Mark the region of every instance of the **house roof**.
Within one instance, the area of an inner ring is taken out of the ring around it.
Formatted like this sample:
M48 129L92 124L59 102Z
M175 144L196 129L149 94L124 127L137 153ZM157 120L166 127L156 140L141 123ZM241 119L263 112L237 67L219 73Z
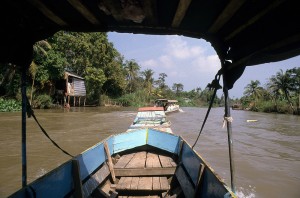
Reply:
M300 30L299 26L300 16L298 2L291 0L213 0L207 1L197 0L85 0L15 0L11 1L0 1L0 8L1 33L0 62L10 62L21 65L29 61L32 51L32 44L37 41L49 37L59 30L76 31L97 31L106 32L111 31L133 33L166 35L173 34L186 36L206 40L211 43L220 58L227 83L230 88L238 77L243 73L245 66L249 66L291 58L300 54Z
M67 72L66 70L65 75L66 77L65 78L69 76L70 76L80 79L84 80L84 78L78 75L71 72Z

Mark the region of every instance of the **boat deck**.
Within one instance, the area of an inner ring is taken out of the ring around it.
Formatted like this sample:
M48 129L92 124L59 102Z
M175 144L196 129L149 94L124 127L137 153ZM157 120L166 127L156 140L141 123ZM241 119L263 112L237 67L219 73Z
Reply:
M116 157L116 162L113 166L114 173L117 179L115 183L110 185L112 189L116 191L119 197L132 197L136 196L141 197L141 196L152 197L161 197L163 192L167 192L170 188L170 179L174 174L177 165L173 159L165 155L157 154L150 152L142 151L140 152L126 154L120 157Z

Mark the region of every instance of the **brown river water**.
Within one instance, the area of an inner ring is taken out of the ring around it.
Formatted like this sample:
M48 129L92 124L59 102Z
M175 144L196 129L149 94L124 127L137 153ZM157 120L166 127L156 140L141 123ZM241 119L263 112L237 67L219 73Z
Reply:
M233 119L233 144L235 168L235 183L238 197L252 198L257 197L272 197L276 198L287 197L300 198L300 116L258 113L238 110L231 111ZM80 107L82 108L72 108L68 111L63 109L51 110L35 110L36 116L51 137L64 149L73 155L77 155L98 142L113 134L126 131L136 115L136 108ZM0 113L0 197L6 197L21 188L21 112L16 113ZM230 177L226 129L222 129L222 121L224 112L223 108L213 108L195 149L225 182L230 186ZM27 120L27 171L29 183L66 161L70 158L55 147L41 132L34 120L31 118ZM206 112L206 108L182 108L183 112L173 113L167 116L172 124L173 133L180 135L192 145L197 136ZM257 120L257 122L247 122L247 120Z

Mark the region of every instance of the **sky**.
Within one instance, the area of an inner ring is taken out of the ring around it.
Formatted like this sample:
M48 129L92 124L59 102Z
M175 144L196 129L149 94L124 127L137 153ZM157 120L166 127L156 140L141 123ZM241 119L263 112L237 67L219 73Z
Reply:
M152 69L154 72L154 78L158 79L159 74L163 73L167 74L166 81L167 85L171 88L174 83L180 83L184 85L184 90L189 91L198 87L205 88L207 84L211 82L219 69L221 68L221 63L215 51L208 41L201 39L197 39L174 35L169 35L165 36L121 33L109 32L108 37L109 41L113 43L115 48L124 56L125 60L129 60L134 59L141 67L141 71L148 69ZM284 71L296 67L300 67L300 56L298 56L293 58L283 61L264 64L248 67L247 66L241 78L237 80L234 86L230 91L229 94L231 98L239 98L243 96L245 86L251 82L251 80L259 80L262 86L264 86L269 78L281 69Z

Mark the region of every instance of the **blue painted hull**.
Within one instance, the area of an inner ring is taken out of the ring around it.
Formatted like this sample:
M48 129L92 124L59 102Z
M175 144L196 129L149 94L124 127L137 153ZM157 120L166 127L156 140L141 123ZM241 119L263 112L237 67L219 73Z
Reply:
M75 157L75 159L79 162L80 172L80 179L84 187L82 190L84 195L90 195L97 185L96 181L92 184L85 185L85 183L102 164L108 159L105 153L104 142L106 142L108 146L111 156L127 150L138 148L146 145L177 156L181 155L181 160L180 164L183 166L190 178L193 187L195 188L198 178L200 163L205 164L202 158L180 137L176 135L159 131L152 129L141 129L139 130L133 131L111 136L102 142L97 144ZM68 197L73 196L75 183L72 168L72 159L48 173L12 195L10 197ZM200 197L229 197L234 195L229 189L216 175L211 168L206 165L201 186ZM85 187L87 186L95 186L93 187Z

